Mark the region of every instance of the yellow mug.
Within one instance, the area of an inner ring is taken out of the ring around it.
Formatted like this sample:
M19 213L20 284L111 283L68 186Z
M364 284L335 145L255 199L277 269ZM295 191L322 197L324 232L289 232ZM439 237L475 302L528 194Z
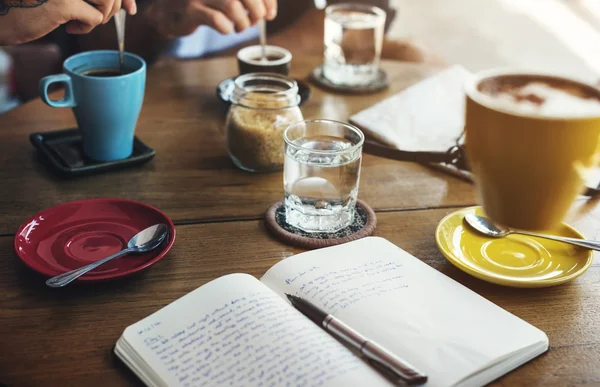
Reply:
M466 84L466 153L475 181L479 198L485 213L497 223L510 227L531 230L548 230L554 228L563 220L577 195L583 192L586 175L596 165L600 151L600 90L584 83L560 76L504 70L493 70L478 73ZM533 83L542 89L539 94L518 94L516 90ZM565 97L561 90L574 97L563 103L559 98Z

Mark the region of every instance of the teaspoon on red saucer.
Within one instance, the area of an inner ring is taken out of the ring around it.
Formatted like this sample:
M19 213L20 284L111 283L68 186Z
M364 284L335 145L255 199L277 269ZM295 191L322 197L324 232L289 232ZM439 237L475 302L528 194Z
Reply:
M129 241L126 248L110 256L80 268L52 277L46 281L46 285L53 288L59 288L67 285L88 272L114 259L130 253L143 253L148 252L156 248L165 240L168 233L168 227L164 224L156 224L145 229L132 237Z

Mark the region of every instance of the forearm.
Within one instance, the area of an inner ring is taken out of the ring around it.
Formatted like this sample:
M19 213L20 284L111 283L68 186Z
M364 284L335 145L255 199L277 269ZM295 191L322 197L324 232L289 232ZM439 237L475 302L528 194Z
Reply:
M43 7L48 0L32 0L17 2L11 2L0 0L0 46L22 44L39 38L49 31L55 29L59 24L55 22L47 20L35 20L38 24L38 28L31 28L30 23L32 23L32 16L40 14L38 7Z
M19 30L19 23L15 19L14 15L0 15L0 46L7 46L21 44L26 42L22 38L22 34Z

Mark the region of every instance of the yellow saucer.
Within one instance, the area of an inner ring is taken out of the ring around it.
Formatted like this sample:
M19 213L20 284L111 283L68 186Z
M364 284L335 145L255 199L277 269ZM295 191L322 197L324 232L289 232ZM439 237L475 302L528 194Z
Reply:
M532 288L558 285L572 280L583 274L591 266L593 259L593 251L568 244L543 239L514 234L503 238L490 238L473 230L465 223L464 218L469 213L484 215L481 207L470 207L454 212L442 219L436 230L436 240L438 248L451 263L468 274L488 282L511 287ZM551 231L553 235L578 238L584 238L580 233L570 226L563 223L558 229Z

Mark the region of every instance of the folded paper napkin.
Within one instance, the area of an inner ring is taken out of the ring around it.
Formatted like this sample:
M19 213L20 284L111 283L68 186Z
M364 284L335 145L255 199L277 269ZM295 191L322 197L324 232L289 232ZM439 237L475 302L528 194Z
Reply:
M350 121L362 129L366 136L384 145L408 152L445 152L451 147L455 145L464 128L464 119L465 99L464 84L472 74L462 66L455 65L406 89L399 93L350 117Z

